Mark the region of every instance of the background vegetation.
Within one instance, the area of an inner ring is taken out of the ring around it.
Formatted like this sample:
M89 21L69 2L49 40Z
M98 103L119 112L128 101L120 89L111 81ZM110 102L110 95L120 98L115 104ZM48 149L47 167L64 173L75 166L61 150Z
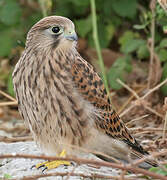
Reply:
M150 53L148 46L148 41L151 36L151 21L155 16L155 50L162 65L163 71L161 79L165 79L167 76L167 39L164 34L164 30L167 25L167 19L165 13L161 7L157 4L153 14L150 8L150 1L148 0L143 1L137 0L96 0L96 1L98 32L101 48L108 48L123 55L120 59L120 57L108 68L107 75L109 84L112 89L120 89L122 86L116 82L117 77L124 81L125 74L132 72L132 60L137 61L149 61ZM0 51L0 87L7 90L11 94L13 95L11 80L11 74L14 65L17 61L24 46L27 31L29 30L31 26L44 16L49 15L59 15L68 17L73 20L76 26L76 30L80 38L85 40L89 47L94 47L94 42L92 38L92 24L90 4L90 0L37 0L0 0L0 42L1 46ZM167 95L167 86L164 85L161 89L161 92L165 95Z

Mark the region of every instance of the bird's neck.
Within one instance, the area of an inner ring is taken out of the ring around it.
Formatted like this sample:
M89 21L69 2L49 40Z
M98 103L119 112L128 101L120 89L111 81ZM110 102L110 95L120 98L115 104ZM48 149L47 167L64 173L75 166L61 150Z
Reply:
M41 72L41 69L44 67L49 67L50 63L52 63L55 65L52 67L58 71L60 71L60 69L66 69L66 71L70 71L74 63L76 55L77 57L78 55L78 53L76 49L75 48L71 49L58 48L52 49L40 49L32 48L31 50L29 49L27 48L24 53L27 54L26 57L30 54L32 55L27 58L22 58L22 62L24 61L24 63L19 63L23 64L25 69L33 69L33 72ZM30 52L31 51L31 54Z

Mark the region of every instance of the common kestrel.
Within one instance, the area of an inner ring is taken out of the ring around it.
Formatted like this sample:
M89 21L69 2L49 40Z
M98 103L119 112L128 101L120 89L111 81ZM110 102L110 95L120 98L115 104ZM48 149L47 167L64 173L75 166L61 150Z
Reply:
M36 142L40 146L43 151L53 155L59 154L64 148L69 156L75 156L82 151L82 149L92 152L102 159L109 160L105 157L97 152L100 152L127 162L129 161L129 153L132 160L135 157L141 157L148 154L130 134L124 123L113 109L102 80L91 65L81 57L76 48L77 36L75 32L75 28L73 22L67 18L59 16L50 16L42 19L33 26L28 33L26 43L25 49L14 70L13 75L13 80L19 111L23 118L28 124ZM149 163L155 165L148 161L140 165L145 168L150 167Z

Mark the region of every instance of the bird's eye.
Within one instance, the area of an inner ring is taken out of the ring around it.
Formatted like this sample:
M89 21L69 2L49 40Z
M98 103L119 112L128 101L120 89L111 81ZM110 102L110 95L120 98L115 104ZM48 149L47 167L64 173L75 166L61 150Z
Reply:
M46 29L45 32L50 34L53 35L57 35L55 36L62 34L64 30L64 28L63 27L58 25L53 25L55 26L52 26Z
M52 32L56 34L60 32L60 28L57 26L53 27L52 28Z

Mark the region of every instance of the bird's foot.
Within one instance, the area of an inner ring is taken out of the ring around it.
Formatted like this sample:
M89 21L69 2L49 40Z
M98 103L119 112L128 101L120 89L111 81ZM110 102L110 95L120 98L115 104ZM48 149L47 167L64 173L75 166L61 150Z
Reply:
M32 165L32 169L34 167L38 169L43 168L42 172L44 172L46 170L53 169L58 167L62 165L68 166L72 164L68 161L58 160L54 160L56 161L48 161L34 165L33 167ZM66 153L66 152L64 149L59 156L60 157L65 157Z

